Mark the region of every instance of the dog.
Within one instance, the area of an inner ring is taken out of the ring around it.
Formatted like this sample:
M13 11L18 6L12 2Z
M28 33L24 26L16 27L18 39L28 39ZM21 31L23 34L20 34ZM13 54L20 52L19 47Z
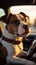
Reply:
M8 63L11 63L9 62L13 63L12 62L17 63L28 65L27 64L29 65L32 64L30 65L34 65L34 63L29 61L28 60L19 58L20 56L23 52L23 42L22 44L23 37L26 37L29 32L28 31L29 29L27 25L23 24L20 20L19 16L16 14L10 14L7 20L7 23L4 29L4 34L3 32L2 36L3 34L1 42L2 43L5 48L6 46L7 52L8 50L8 54L7 58L6 58ZM26 30L26 26L27 28L27 33ZM23 32L22 33L22 31L23 31ZM21 33L20 34L20 32L21 32ZM30 63L30 64L29 64L29 63Z

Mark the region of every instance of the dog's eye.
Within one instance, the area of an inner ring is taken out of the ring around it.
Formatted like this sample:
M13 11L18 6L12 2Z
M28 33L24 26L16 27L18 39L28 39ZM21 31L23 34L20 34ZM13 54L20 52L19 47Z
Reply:
M28 25L23 25L24 30L25 29L28 29Z
M24 28L27 33L28 31L28 27L29 29L28 25L23 25L23 29Z
M26 29L27 25L23 25L23 28Z
M13 23L11 24L17 25L17 26L21 23L17 20L15 20L11 22Z

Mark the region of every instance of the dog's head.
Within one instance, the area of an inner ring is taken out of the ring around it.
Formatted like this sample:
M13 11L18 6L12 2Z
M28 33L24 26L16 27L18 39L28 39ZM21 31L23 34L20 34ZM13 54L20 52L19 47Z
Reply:
M29 32L29 28L28 25L27 25L21 21L21 20L18 14L10 14L7 20L7 27L8 31L12 34L17 34L19 36L24 36L26 33L26 36Z

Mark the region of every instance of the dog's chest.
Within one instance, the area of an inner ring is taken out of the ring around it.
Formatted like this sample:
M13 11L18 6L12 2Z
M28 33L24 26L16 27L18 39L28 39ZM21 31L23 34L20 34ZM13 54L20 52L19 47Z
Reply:
M6 42L3 40L2 39L2 43L5 48L6 46L6 48L8 52L8 56L11 57L9 56L14 56L15 54L15 56L19 55L22 51L23 50L23 46L22 42L19 44L15 44Z
M5 48L6 46L7 52L8 50L8 55L9 57L13 55L14 53L14 51L13 44L7 42L3 40L2 39L2 43Z

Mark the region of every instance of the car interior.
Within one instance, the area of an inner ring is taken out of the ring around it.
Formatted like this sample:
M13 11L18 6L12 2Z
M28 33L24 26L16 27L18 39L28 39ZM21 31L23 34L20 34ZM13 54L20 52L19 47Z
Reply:
M19 12L23 12L27 14L29 16L30 20L28 24L31 30L31 32L29 36L25 38L24 37L22 43L23 41L23 45L24 49L22 50L25 50L27 52L32 44L33 44L33 41L36 40L36 0L0 0L0 20L2 20L4 22L6 18L6 16L4 15L9 14L7 12L8 8L10 8L10 12L14 14L18 14ZM12 63L13 64L9 63L11 64L7 63L7 61L4 62L6 63L1 63L0 61L0 65L4 65L2 64L7 65L21 65L17 63L18 64ZM34 53L33 58L34 58L33 61L36 65L36 53ZM0 31L0 40L1 42L2 33L1 28ZM6 25L5 23L3 24L2 22L3 26ZM0 47L2 45L0 42ZM3 13L3 11L4 11L4 12ZM1 25L1 24L0 23L0 25ZM35 43L36 43L36 42L35 41Z

